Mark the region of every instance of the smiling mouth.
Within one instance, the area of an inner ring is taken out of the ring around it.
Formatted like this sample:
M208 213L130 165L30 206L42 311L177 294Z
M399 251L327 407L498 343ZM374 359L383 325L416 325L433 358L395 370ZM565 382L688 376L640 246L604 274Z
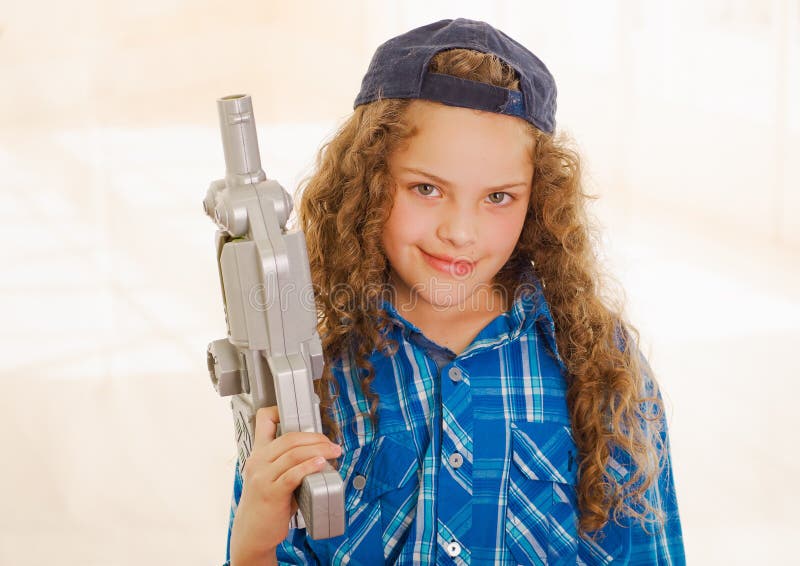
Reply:
M440 271L454 276L463 277L469 275L474 268L475 262L463 259L437 256L433 255L421 250L424 257L429 264Z

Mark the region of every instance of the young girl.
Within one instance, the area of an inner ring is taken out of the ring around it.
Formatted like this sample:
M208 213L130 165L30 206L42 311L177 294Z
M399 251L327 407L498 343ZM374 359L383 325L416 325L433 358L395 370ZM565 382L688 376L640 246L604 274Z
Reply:
M274 439L278 416L274 407L258 411L253 452L241 474L237 468L229 534L229 561L235 566L272 563L315 564L684 564L685 560L661 395L647 363L639 354L636 331L623 319L621 307L605 300L588 231L578 157L555 135L555 82L544 64L524 47L486 23L460 19L439 21L395 38L377 48L351 116L319 154L316 173L306 182L299 208L320 315L319 329L327 365L318 387L327 435L294 432ZM296 507L291 495L304 476L322 468L326 460L334 460L345 483L346 532L340 537L317 541L287 524Z

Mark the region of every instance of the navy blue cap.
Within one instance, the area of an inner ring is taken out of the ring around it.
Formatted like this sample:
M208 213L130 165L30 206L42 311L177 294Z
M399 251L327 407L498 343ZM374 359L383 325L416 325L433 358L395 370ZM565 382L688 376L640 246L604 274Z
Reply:
M375 52L354 103L354 108L381 98L415 98L431 100L450 105L494 112L518 117L528 121L541 130L552 134L555 128L556 86L553 77L542 61L522 45L499 30L484 22L459 18L454 20L447 19L420 27L386 41ZM470 49L495 55L515 70L518 76L520 92L479 82L428 71L429 62L436 53L457 48Z

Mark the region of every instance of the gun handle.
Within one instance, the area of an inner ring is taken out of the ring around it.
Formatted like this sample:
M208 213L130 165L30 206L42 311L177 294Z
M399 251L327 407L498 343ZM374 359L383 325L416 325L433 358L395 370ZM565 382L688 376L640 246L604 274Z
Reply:
M301 484L294 493L300 510L290 521L290 528L306 528L309 536L317 540L343 535L345 528L344 499L344 488L343 481L337 470L327 463L325 470L306 476ZM241 394L230 397L240 463L242 469L251 452L254 435L256 411L249 396ZM280 436L281 432L280 423L275 436Z
M255 417L256 411L249 396L245 394L231 395L231 406L234 424L234 432L235 434L240 467L243 468L252 451L255 427Z
M343 480L337 471L328 463L325 469L317 473L306 476L295 493L299 508L299 513L304 522L308 534L314 539L324 539L343 535L345 528L344 499L344 489Z

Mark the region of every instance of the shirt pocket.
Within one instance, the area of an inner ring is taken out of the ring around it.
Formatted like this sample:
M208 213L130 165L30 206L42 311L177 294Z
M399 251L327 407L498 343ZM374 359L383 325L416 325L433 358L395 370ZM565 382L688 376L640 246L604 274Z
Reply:
M393 563L408 535L408 529L414 515L419 487L419 464L411 431L377 437L373 442L358 448L351 465L345 475L345 511L347 519L346 541L334 552L339 556L347 556L351 563L376 564L375 557L383 555L387 563Z
M506 543L517 561L523 564L572 565L576 564L578 547L576 486L577 480L577 447L567 426L553 422L512 422L510 426L512 455L507 486L506 529Z

